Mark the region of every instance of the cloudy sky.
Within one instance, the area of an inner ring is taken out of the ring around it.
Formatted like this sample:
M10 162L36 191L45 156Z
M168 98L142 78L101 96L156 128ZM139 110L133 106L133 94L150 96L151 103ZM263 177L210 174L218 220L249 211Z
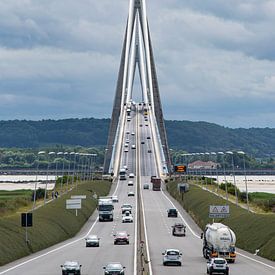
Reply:
M214 122L227 127L275 127L275 0L147 0L148 14L153 45L165 118L170 119ZM121 51L128 10L128 0L0 0L0 119L34 119L82 117L110 117L112 109Z

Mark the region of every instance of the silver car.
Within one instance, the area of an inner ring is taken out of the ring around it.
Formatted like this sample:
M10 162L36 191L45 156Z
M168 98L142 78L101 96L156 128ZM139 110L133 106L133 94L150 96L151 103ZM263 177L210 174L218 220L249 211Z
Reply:
M167 249L162 253L163 257L163 264L164 266L169 265L177 265L181 266L182 256L181 258L182 254L179 250L175 249Z
M104 268L103 266L104 271L104 274L107 275L107 274L110 275L122 275L126 274L124 272L125 267L122 266L121 263L111 263L107 264Z
M81 266L83 266L78 263L79 262L73 261L66 261L62 266L61 264L62 271L62 275L81 275Z
M85 238L86 242L86 247L99 247L99 240L101 239L96 236L98 235L89 235L89 236Z
M221 274L228 275L229 273L229 267L226 260L222 258L213 258L207 261L207 274L211 274L209 275L216 274Z

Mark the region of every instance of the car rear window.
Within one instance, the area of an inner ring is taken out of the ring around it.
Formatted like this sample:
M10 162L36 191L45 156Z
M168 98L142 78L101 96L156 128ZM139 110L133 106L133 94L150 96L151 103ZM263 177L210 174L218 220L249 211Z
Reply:
M173 255L179 255L179 252L175 251L168 251L167 254L168 255L172 256Z
M214 263L217 264L224 264L225 262L225 260L221 260L223 259L219 260L214 260Z

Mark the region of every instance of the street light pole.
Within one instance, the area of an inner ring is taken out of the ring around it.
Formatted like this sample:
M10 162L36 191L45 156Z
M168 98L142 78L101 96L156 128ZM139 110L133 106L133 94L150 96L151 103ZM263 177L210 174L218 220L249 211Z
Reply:
M246 171L245 158L245 153L242 151L238 151L237 153L243 156L243 164L244 172L245 180L246 196L247 206L247 210L250 211L249 202L248 190L247 179Z
M50 152L48 153L49 159L49 161L47 166L47 170L46 183L45 191L44 196L44 205L46 204L47 190L48 182L48 178L49 174L48 176L49 169L51 162L50 163L51 159L51 155L53 155L56 153L54 152Z
M230 155L231 155L232 166L233 178L235 189L235 193L236 205L238 205L238 196L236 183L235 174L234 161L233 152L229 151L225 152Z
M224 153L222 152L218 152L218 154L222 156L223 167L224 181L225 187L226 197L227 202L228 200L228 196L227 181L226 177L225 164Z
M38 183L38 177L39 161L39 156L45 154L45 151L39 151L37 157L38 158L37 163L36 178L35 183L35 187L33 195L33 203L32 212L35 209L36 201L37 185Z

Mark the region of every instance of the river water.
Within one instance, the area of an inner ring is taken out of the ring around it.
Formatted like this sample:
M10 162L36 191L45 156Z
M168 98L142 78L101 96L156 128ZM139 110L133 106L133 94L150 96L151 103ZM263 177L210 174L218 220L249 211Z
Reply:
M47 176L45 175L37 175L39 176L33 175L0 175L0 190L8 190L6 191L21 190L23 189L28 190L34 190L36 181L37 179L37 188L41 188L45 189L47 181ZM47 190L51 190L55 187L53 181L55 180L55 176L49 174L48 179Z

